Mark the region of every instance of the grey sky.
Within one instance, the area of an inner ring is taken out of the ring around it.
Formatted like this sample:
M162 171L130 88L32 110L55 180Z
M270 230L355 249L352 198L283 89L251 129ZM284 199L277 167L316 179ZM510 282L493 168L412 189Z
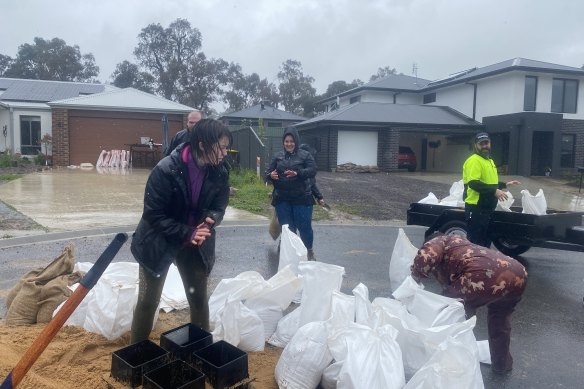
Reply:
M163 0L100 0L96 1L68 0L1 0L0 5L2 28L0 35L0 53L14 57L20 44L32 42L36 35L45 39L62 38L70 45L78 45L82 53L93 53L101 72L99 80L108 82L116 64L124 60L136 61L132 53L141 29L152 23L160 23L164 28L178 18L184 18L201 31L203 38L202 50L209 57L217 57L239 63L246 74L254 72L275 82L280 64L287 59L300 60L305 72L315 78L316 93L323 93L328 84L336 80L351 81L356 78L366 81L380 67L388 65L407 75L411 75L413 62L417 64L419 78L436 79L473 66L483 66L518 57L577 67L584 65L584 1L580 0L351 0Z

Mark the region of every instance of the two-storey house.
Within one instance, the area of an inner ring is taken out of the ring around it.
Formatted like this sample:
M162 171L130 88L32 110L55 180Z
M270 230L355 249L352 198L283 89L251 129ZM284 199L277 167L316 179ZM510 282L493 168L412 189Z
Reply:
M494 159L503 173L529 175L559 174L562 169L572 171L575 167L584 165L584 93L579 85L584 79L584 69L518 58L488 66L465 70L434 81L402 75L393 75L361 86L324 100L327 112L297 125L304 139L308 139L319 152L317 160L320 169L329 169L346 162L376 166L387 171L396 169L399 146L410 146L418 156L418 168L429 171L460 171L462 163L472 149L471 140L475 132L485 130L492 134Z

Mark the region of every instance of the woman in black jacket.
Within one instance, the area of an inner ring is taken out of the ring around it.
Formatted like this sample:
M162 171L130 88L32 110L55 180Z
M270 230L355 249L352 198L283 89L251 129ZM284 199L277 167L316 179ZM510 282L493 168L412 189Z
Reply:
M232 139L228 128L218 120L204 119L197 123L190 135L189 142L182 144L155 166L148 179L145 190L143 214L132 240L131 251L139 265L139 296L133 319L131 334L131 343L147 339L152 329L153 319L159 303L166 276L171 263L175 262L182 279L190 309L191 323L205 329L209 329L209 312L207 294L207 280L215 262L215 228L222 221L229 199L228 172L223 162Z
M274 187L272 195L272 204L275 208L281 226L287 224L292 232L298 231L301 239L308 250L308 259L314 261L312 219L313 202L312 191L312 179L316 174L316 164L311 154L307 151L299 148L300 143L298 134L295 128L287 128L283 136L283 150L275 154L266 173L266 180L272 183Z

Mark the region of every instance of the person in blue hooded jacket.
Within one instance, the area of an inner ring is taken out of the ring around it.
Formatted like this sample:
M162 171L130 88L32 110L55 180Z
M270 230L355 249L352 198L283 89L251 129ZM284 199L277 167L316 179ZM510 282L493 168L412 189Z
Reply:
M314 238L312 223L313 200L312 191L312 180L316 175L316 164L310 152L299 148L300 142L296 128L287 128L283 136L283 149L275 154L266 173L266 181L273 183L272 202L281 225L287 224L292 232L297 232L308 251L308 260L314 260L313 242Z

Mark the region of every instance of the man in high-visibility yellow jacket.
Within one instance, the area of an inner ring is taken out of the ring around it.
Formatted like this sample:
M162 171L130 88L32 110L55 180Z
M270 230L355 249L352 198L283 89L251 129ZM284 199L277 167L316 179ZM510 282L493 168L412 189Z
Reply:
M473 243L486 247L490 247L491 241L488 235L488 228L491 216L496 207L498 201L507 200L507 194L502 190L509 185L521 184L518 180L513 180L506 183L499 182L497 170L494 161L490 158L491 144L488 133L482 132L476 135L474 142L475 153L466 160L463 167L463 179L464 187L463 198L465 202L465 211L467 227L467 239Z

